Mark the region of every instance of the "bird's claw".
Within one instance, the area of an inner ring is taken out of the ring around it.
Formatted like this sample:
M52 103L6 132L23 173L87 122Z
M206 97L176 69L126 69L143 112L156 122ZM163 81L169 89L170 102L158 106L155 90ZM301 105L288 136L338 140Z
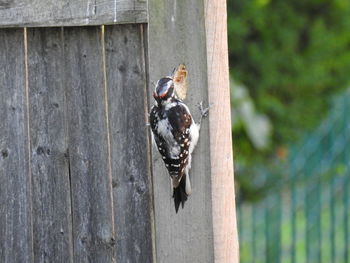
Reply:
M207 106L209 107L204 108L203 106L203 102L201 102L203 101L199 102L198 106L201 113L200 122L198 123L201 123L203 117L207 117L208 116L210 107L212 107L212 105Z
M204 117L208 116L210 105L206 108L203 108L203 103L202 100L199 104L199 108L201 112L201 115Z

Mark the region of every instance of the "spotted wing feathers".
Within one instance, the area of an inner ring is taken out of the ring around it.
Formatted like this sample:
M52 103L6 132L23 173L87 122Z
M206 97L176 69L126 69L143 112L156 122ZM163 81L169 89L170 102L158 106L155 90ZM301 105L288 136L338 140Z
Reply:
M162 111L159 107L155 106L153 108L150 115L150 121L156 144L168 171L173 180L174 187L176 188L180 181L185 171L186 166L188 163L188 159L190 143L190 127L192 123L192 118L186 107L179 102L172 107L165 111Z

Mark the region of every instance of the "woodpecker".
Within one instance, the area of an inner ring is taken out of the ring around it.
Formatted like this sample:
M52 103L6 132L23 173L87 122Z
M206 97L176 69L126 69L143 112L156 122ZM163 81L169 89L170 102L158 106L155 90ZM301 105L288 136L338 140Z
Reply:
M163 77L156 83L153 95L156 104L152 107L150 114L150 124L154 140L159 152L161 155L170 176L172 182L174 205L177 214L180 204L184 207L184 204L191 192L191 185L189 173L191 166L192 153L198 141L199 136L200 124L196 124L191 114L189 109L184 103L176 94L176 87L173 77ZM202 114L201 118L207 114L208 109L202 110L202 104L200 103Z

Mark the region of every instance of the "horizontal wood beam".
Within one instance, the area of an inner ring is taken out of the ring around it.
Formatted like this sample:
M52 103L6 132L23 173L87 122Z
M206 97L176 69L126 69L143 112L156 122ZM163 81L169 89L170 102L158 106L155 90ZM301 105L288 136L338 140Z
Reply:
M73 1L65 0L39 0L35 1L29 0L4 0L0 2L0 27L4 28L9 27L44 27L67 26L78 26L91 25L112 24L135 23L143 23L147 22L147 0L77 0Z

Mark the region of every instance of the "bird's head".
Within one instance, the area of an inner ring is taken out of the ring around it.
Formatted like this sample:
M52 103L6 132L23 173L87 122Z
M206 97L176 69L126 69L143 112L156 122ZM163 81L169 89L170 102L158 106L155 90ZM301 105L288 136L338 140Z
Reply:
M157 102L165 101L170 98L175 96L174 86L173 79L169 77L164 77L159 80L155 86L155 90L153 94L154 97Z

